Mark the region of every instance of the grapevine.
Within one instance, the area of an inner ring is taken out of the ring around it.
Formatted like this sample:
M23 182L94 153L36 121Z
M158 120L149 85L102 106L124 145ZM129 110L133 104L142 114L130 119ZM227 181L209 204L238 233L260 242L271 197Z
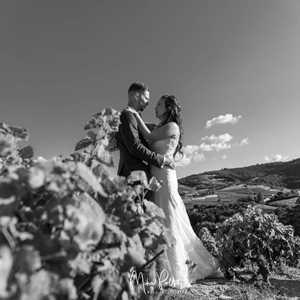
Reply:
M1 299L90 299L115 299L124 298L138 299L139 293L137 283L130 282L128 272L133 269L142 270L147 274L150 262L157 253L159 245L170 243L173 238L164 227L165 217L161 209L145 198L146 191L159 189L159 183L153 178L149 182L142 172L135 172L127 179L113 175L114 164L110 154L116 147L115 134L118 128L119 113L111 109L106 109L93 116L85 126L88 136L76 144L74 152L67 157L56 157L50 160L34 160L32 147L19 145L29 140L27 130L1 123L0 130L0 207L0 250L1 258L0 293Z
M283 265L297 266L300 257L299 246L299 239L294 236L294 230L292 226L280 223L276 215L263 213L260 208L249 206L246 210L233 216L225 221L218 228L216 235L216 241L222 268L227 277L237 276L240 280L256 281L260 278L264 281L269 283L269 277L272 272L278 272L282 270ZM250 277L246 278L238 275L241 270L247 271Z
M128 178L120 177L115 174L116 166L112 154L117 148L117 134L120 112L110 108L96 113L85 125L86 136L75 145L74 150L68 157L58 156L48 160L35 159L32 147L28 145L29 135L26 129L0 123L0 298L5 300L16 299L141 299L141 291L138 282L131 282L130 271L143 272L151 281L153 273L153 262L162 252L162 246L169 245L175 241L165 225L165 216L162 209L147 199L147 192L159 190L161 184L154 178L148 179L143 171L133 171ZM292 227L281 224L275 215L266 215L256 208L251 208L234 215L234 207L230 207L225 221L211 208L204 213L205 217L200 221L195 210L191 216L191 223L198 226L197 232L208 249L220 260L224 273L229 276L238 274L237 269L251 266L267 282L272 270L277 270L284 264L295 265L299 257L300 249L299 239L295 239ZM252 271L252 279L256 280L257 276Z

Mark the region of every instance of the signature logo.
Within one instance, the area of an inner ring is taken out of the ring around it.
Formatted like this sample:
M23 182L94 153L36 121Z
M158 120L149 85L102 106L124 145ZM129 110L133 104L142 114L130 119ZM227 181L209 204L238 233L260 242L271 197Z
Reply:
M185 289L186 285L185 283L179 280L175 280L172 276L170 276L168 271L165 269L163 269L159 272L155 272L155 275L151 282L150 280L149 282L149 278L144 276L143 272L137 272L135 268L136 267L132 267L129 272L129 281L133 289L133 285L135 284L139 286L145 294L149 294L153 293L157 289L161 291L166 287L169 288L169 287L174 288L176 289L176 293L180 293L182 294L188 292L188 291L189 290ZM193 294L197 291L193 290Z

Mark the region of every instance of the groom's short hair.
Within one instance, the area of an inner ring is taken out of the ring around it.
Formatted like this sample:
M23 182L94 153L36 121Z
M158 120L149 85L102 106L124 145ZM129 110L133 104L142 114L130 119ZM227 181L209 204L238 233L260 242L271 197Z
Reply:
M135 82L130 85L128 90L128 94L132 92L142 92L149 91L149 87L143 83L141 82Z

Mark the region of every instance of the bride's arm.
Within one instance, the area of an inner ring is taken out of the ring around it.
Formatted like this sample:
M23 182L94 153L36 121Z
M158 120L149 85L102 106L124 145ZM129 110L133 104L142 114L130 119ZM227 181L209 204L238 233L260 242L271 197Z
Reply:
M178 125L174 122L170 122L160 127L155 128L155 130L151 131L149 129L139 114L136 113L135 115L138 122L139 129L141 130L143 137L151 142L158 140L161 140L172 136L176 136L179 135L179 129Z

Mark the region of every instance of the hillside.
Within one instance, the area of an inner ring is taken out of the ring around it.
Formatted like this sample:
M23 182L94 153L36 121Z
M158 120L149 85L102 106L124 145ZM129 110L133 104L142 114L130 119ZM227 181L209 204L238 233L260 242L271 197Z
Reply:
M219 189L238 184L261 185L266 185L272 187L285 187L291 189L300 189L300 158L286 162L279 162L260 164L244 167L227 169L227 168L219 170L206 172L198 174L195 174L179 179L179 184L184 186L191 187L196 190L211 189Z

